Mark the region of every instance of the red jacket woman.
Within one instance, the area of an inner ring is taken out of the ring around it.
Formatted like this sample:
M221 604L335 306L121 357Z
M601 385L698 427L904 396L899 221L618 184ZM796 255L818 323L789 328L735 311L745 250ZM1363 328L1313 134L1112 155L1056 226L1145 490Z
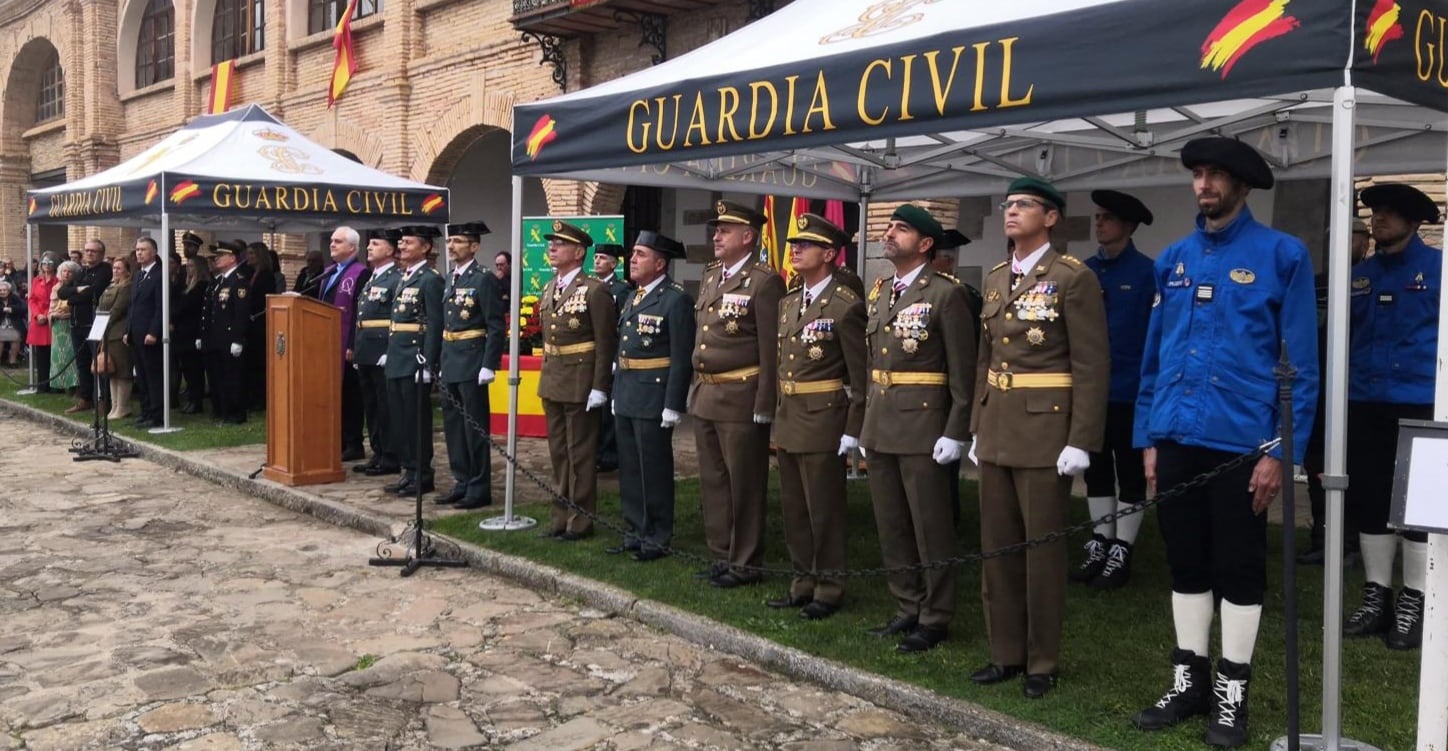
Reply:
M49 313L52 290L60 284L56 272L56 261L53 254L46 253L40 263L40 274L33 279L28 294L29 323L26 342L32 347L32 359L35 365L36 375L35 387L38 393L50 393L50 347L52 343L52 334Z

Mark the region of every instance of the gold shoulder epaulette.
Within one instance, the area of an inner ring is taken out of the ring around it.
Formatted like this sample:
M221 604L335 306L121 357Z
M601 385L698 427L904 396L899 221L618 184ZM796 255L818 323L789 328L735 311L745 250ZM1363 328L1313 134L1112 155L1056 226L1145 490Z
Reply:
M677 282L671 282L670 287L675 290L681 292L685 292L685 288Z
M842 297L849 302L854 302L859 300L859 298L855 292L849 287L841 284L836 286L835 291L835 295Z
M956 277L948 273L936 271L936 275L944 278L958 285L961 284L960 280Z
M1061 254L1060 259L1076 266L1081 266L1083 261L1073 256L1066 254Z
M723 265L721 261L716 259L708 263L705 268L707 270L715 269Z
M788 291L794 291L800 289L804 286L804 283L801 275L795 274L788 282L786 286Z
M993 272L1007 266L1010 262L1008 259L1007 261L1003 261L996 265L997 266L992 267L991 271Z
M767 274L774 274L777 272L771 266L764 262L757 261L753 265L754 270Z

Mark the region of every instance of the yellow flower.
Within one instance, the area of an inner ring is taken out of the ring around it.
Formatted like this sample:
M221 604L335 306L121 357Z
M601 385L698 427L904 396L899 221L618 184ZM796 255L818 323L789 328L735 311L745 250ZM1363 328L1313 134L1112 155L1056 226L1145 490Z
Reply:
M530 315L534 314L534 307L531 305L525 305L520 308L520 315Z
M540 299L537 295L533 295L529 294L531 295L526 295L521 298L521 303L528 305L536 304Z
M519 327L522 328L528 326L528 320L526 316L520 316L519 321Z

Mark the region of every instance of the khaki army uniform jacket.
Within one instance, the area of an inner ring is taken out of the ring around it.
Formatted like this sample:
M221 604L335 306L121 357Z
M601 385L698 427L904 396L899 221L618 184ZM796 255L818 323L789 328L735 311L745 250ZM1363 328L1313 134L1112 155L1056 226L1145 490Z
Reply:
M808 308L803 308L803 286L789 291L780 303L778 342L778 404L774 422L774 441L779 448L794 453L836 452L841 435L858 437L863 423L868 378L864 334L867 317L864 301L839 279L832 279Z
M784 291L784 282L774 270L761 263L746 263L737 274L721 282L724 266L716 260L706 268L695 307L697 330L692 358L695 380L690 392L690 413L706 420L751 422L754 414L773 415L776 399L778 306Z
M561 292L553 280L546 284L537 310L543 330L544 358L539 378L538 394L540 398L563 403L585 403L591 389L607 393L611 388L612 370L618 342L617 315L613 296L605 283L579 272Z

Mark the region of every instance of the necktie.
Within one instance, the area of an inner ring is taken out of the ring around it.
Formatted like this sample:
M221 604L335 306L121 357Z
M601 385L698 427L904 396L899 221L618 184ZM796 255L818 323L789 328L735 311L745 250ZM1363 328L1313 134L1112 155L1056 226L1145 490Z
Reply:
M455 271L452 275L452 283L455 288L459 282L461 274Z
M804 289L802 298L801 317L811 304L813 299L809 289Z
M634 305L638 305L645 296L647 292L646 288L640 287L636 292L633 298L632 303Z
M890 306L893 307L896 303L900 295L908 286L904 281L897 279L892 286L892 293L890 299Z

